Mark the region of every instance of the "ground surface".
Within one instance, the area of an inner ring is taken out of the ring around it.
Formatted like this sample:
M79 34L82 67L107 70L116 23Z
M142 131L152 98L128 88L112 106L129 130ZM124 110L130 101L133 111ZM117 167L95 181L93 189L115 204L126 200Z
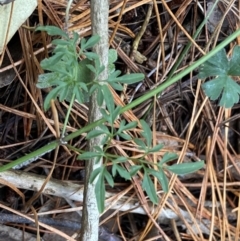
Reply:
M144 119L152 129L155 143L164 143L164 148L154 156L150 156L147 160L161 159L165 152L177 153L181 162L194 162L205 159L206 166L196 173L177 177L167 174L171 181L169 194L164 194L159 183L155 185L159 198L159 205L153 206L141 186L141 173L129 183L121 178L116 178L114 189L107 185L106 210L102 217L101 228L101 240L239 240L239 170L240 166L239 153L239 103L230 109L219 108L218 102L207 99L201 87L201 82L198 78L196 69L167 88L159 95L149 99L123 114L121 118L130 121ZM157 1L133 1L111 0L109 14L109 42L111 48L117 49L119 57L115 66L124 73L139 72L144 73L145 78L141 85L127 85L123 92L113 92L116 105L125 105L165 82L176 65L175 75L198 59L221 42L239 26L239 4L236 0L231 3L221 1L208 22L195 40L188 38L194 34L212 4L211 2L179 1L170 1L167 6ZM42 73L39 62L52 53L51 37L35 32L28 28L36 26L41 22L45 25L53 25L64 28L66 1L44 0L8 44L0 74L0 158L3 165L35 151L56 139L56 121L51 110L44 112L43 102L48 90L39 90L36 86L38 75ZM56 227L52 233L58 233L61 225L68 229L66 233L71 236L79 227L85 163L77 160L77 153L63 145L54 157L54 151L45 154L26 166L17 171L8 171L0 173L0 182L4 185L0 190L0 201L2 221L0 240L19 240L24 235L26 240L36 239L36 225L28 225L25 219L20 220L20 216L38 213L45 213L44 220L39 218L39 222L47 223L45 227L40 226L40 236L45 240L57 240L55 236L45 235L50 226ZM68 28L77 32L84 37L91 36L90 10L89 1L81 0L71 6ZM87 122L88 104L75 103L67 129L69 134L85 126ZM111 153L138 158L139 150L132 142L119 141L112 143ZM61 129L69 103L55 103ZM71 146L86 150L86 142L84 134L70 141ZM134 40L141 30L148 13L152 16L146 24L146 28L136 46ZM189 41L193 41L191 47L179 64L180 54ZM44 190L40 190L46 178L51 172L54 160L56 161L52 175ZM15 62L17 74L11 70L5 70ZM234 45L240 44L236 41L226 48L230 53ZM226 16L221 26L216 28L222 16ZM137 136L140 130L136 128L130 135ZM58 219L67 221L63 225L57 224ZM17 234L6 237L9 232ZM153 3L152 13L150 7L149 3ZM13 60L9 61L7 51ZM135 163L129 162L124 168ZM15 216L11 216L15 210Z

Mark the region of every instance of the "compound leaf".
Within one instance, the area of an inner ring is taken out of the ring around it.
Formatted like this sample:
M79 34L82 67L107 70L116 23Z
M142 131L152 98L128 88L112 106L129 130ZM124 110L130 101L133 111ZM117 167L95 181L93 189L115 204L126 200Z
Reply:
M224 49L219 51L212 57L202 65L200 67L199 78L205 78L213 76L217 76L217 77L203 84L202 87L206 95L212 100L217 100L221 96L220 100L219 105L226 108L231 108L236 102L237 104L239 100L240 90L240 86L233 80L231 76L236 76L240 75L240 46L237 46L233 49L232 58L228 58Z

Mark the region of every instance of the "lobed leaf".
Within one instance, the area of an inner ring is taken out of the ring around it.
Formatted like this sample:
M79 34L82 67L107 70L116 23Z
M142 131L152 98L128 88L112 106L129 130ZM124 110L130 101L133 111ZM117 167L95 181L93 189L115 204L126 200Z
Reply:
M222 49L219 51L207 61L203 64L200 66L199 73L198 77L202 79L212 76L215 76L227 74L229 67L229 63L228 59L226 55L225 49Z
M205 93L211 100L215 100L220 98L220 102L219 105L228 108L232 108L234 104L239 102L240 86L233 80L231 76L240 76L240 46L235 46L232 54L232 58L228 59L228 58L224 49L218 52L211 58L202 65L200 67L199 78L205 78L213 76L217 76L217 77L201 85Z

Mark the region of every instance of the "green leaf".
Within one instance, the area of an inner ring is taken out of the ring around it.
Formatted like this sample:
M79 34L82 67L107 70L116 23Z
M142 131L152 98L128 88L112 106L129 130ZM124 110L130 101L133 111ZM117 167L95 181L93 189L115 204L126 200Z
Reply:
M236 76L240 76L240 46L238 45L234 47L232 57L230 60L229 69L228 71L229 75Z
M104 172L105 167L104 166L100 166L102 167L99 167L93 170L90 176L90 180L89 180L91 184L92 184L95 179L99 174Z
M110 83L113 82L118 82L118 77L121 73L121 71L117 70L109 74L108 79L106 81Z
M97 91L97 102L99 106L102 106L104 100L104 96L101 90L101 86L98 86Z
M127 180L130 180L131 178L131 177L128 171L121 166L117 164L114 164L115 167L117 172L119 173L119 175ZM114 174L113 176L115 176Z
M159 164L163 165L163 164L168 162L171 161L172 161L178 158L178 155L175 153L168 153L168 152L164 154L163 157L159 163Z
M162 169L159 169L159 171L157 171L153 169L148 169L148 172L157 178L160 183L162 186L163 191L166 193L168 192L168 180L166 175Z
M227 82L224 89L222 93L222 97L221 97L219 105L225 107L225 108L229 108L233 107L233 105L239 102L240 88L239 84L236 83L232 78L228 77Z
M228 73L229 65L228 59L226 55L225 49L222 49L218 52L202 65L200 66L199 73L198 77L202 79L212 76L216 76Z
M54 46L55 45L67 46L71 44L69 41L70 40L59 39L55 39L51 42Z
M118 57L117 52L115 49L109 49L108 56L108 61L110 64L115 63Z
M115 177L117 173L117 167L115 166L119 165L117 163L113 163L112 168L112 176Z
M144 144L144 140L143 142L142 140L138 138L135 138L133 139L136 144L137 144L140 149L144 149L144 151L147 147L145 143Z
M113 125L115 120L117 119L120 114L120 112L122 108L121 106L117 106L114 110L115 111L111 112L112 120L112 125Z
M51 70L53 66L51 65L56 65L62 58L64 54L62 53L57 53L52 56L52 57L44 59L45 60L42 60L40 64L43 69L47 70Z
M83 59L85 60L80 61L78 68L78 80L86 83L89 82L89 78L91 81L92 77L92 73L91 70L86 66L92 63L92 61L88 59Z
M97 70L95 68L92 64L88 64L85 66L95 74L97 74Z
M84 52L84 55L88 58L86 59L94 60L100 57L95 53L91 52Z
M94 58L94 65L97 73L96 76L97 76L103 71L105 67L103 65L102 67L99 59L100 58L96 58L95 60Z
M117 131L122 132L128 130L130 130L134 128L137 128L135 127L139 124L138 123L137 121L133 121L129 123L126 125L125 124L125 120L121 120L119 128L119 130Z
M117 78L117 81L121 83L128 84L132 84L142 81L144 78L144 74L138 73L130 73L132 74L127 74Z
M202 87L206 95L210 97L211 100L215 100L218 99L221 93L226 81L225 80L229 77L226 75L225 74L223 78L223 76L219 77L216 78L203 84L202 83Z
M61 92L60 90L58 94L59 96L59 101L61 102L65 100L68 95L69 89L70 88L72 88L66 84L64 88L61 88Z
M103 157L104 155L105 154L100 146L94 146L94 148L99 154L100 152Z
M217 77L203 84L202 87L205 93L211 100L216 100L221 96L219 105L226 108L232 108L234 104L239 102L240 87L230 76L238 76L240 73L240 46L236 46L233 50L232 56L229 60L224 49L218 52L211 58L202 65L200 67L199 78L205 78L213 76L217 76Z
M52 81L57 79L58 78L58 74L54 72L53 73L49 73L41 74L38 76L38 84L37 82L36 86L41 89L44 88L48 88L54 85L51 84Z
M107 144L110 138L110 135L104 135L100 143L100 145L104 146L105 145Z
M166 175L162 169L159 169L159 178L158 178L162 186L163 191L166 193L167 193L169 189L168 184L168 179Z
M159 203L158 202L158 199L155 188L154 189L154 185L151 179L147 173L145 171L142 184L143 189L145 190L151 201L155 204Z
M129 158L122 156L120 156L113 160L114 163L122 163L127 161L128 159Z
M89 91L89 95L92 95L94 91L96 91L97 90L99 85L97 84L93 84L95 85L92 85Z
M73 44L75 45L78 41L80 37L80 36L77 32L73 32Z
M159 144L153 147L154 148L149 149L149 152L153 153L156 152L160 151L164 146L163 144Z
M75 94L77 100L80 104L84 102L84 97L82 92L77 88L73 88L73 93L71 94Z
M148 148L150 148L152 145L152 132L149 126L144 120L140 120L141 125L143 129L143 133L142 131L141 134L146 140Z
M99 42L100 38L98 35L94 35L92 36L85 42L84 43L82 47L82 40L81 43L81 47L82 51L84 48L84 50L92 47Z
M102 108L101 107L100 111L104 119L109 123L113 122L112 121L112 120L111 116L107 113L106 109Z
M103 130L99 129L95 129L91 131L87 134L86 139L89 140L93 138L101 135L106 134L108 135L109 134L109 130L107 133Z
M129 172L131 177L135 176L137 173L137 172L143 167L139 165L135 165L130 167L130 171Z
M80 41L81 52L82 51L86 50L85 49L86 39L84 38L83 37Z
M108 172L106 168L105 168L103 173L105 177L105 178L110 186L113 187L114 187L114 181L112 177L109 172Z
M72 77L71 73L69 73L68 69L67 71L67 66L65 62L65 65L63 61L59 61L59 62L54 64L50 63L48 65L45 61L44 63L44 67L42 66L42 62L46 60L48 59L46 59L41 62L41 65L43 69L58 73L62 74L69 77Z
M47 26L39 26L34 30L37 31L45 31L49 34L47 35L55 36L53 35L58 35L63 37L67 39L68 39L68 35L62 30L59 28L55 26L50 26L51 25Z
M101 87L104 98L107 108L110 114L114 112L114 106L115 106L113 97L111 91L110 91L108 86L106 84L102 84L104 85L101 85ZM112 122L109 124L113 124Z
M87 85L83 82L78 81L76 84L78 87L82 89L86 92L88 92L88 90Z
M221 92L222 94L220 101L220 106L222 106L226 108L231 108L234 104L239 102L240 87L233 79L226 75L221 75L223 76L219 76L213 80L207 82L202 85L202 87L206 95L210 97L211 100L215 100L220 97Z
M125 133L119 133L116 135L118 135L122 138L128 141L129 140L133 139L132 138L129 134Z
M178 175L182 175L194 172L204 167L204 161L201 161L197 162L185 163L175 164L171 166L165 166L163 167L170 171Z
M101 214L104 210L105 196L105 190L104 175L102 174L98 176L100 177L99 178L95 186L95 193L98 206L98 209Z
M59 92L62 87L63 86L59 86L55 88L50 91L46 97L44 103L44 107L45 111L49 109L50 108L50 104L52 99L54 100L56 99Z
M121 84L112 82L109 82L109 83L112 87L112 88L116 90L121 91L123 90L123 86Z

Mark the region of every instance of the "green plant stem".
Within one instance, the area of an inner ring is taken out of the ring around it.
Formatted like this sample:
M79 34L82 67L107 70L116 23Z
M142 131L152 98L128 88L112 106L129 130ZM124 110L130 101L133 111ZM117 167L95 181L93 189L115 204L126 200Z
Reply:
M240 35L240 29L236 31L228 37L207 54L182 71L178 74L167 80L155 89L151 90L142 96L125 106L121 109L120 114L133 108L147 100L157 94L160 93L168 87L176 82L198 67L235 39ZM27 161L32 158L44 155L44 154L49 152L54 149L61 144L58 140L56 140L41 148L29 154L3 166L0 169L0 171L5 171L15 166ZM63 138L63 141L66 142L83 134L98 126L106 121L103 117L102 119L98 120L67 136Z
M62 140L65 136L65 133L67 125L69 119L70 113L72 109L73 104L75 99L75 94L73 94L71 100L69 107L67 111L67 112L64 123L62 132L61 136Z

